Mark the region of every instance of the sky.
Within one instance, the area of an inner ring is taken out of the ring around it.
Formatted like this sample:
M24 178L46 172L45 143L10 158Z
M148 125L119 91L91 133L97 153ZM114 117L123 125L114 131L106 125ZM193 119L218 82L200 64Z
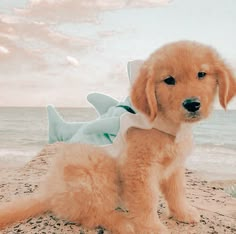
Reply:
M126 97L129 92L129 84L126 67L128 61L136 59L145 59L152 52L164 44L173 41L185 39L206 43L216 48L219 52L232 66L236 68L236 50L234 49L236 38L235 26L236 22L236 1L232 0L111 0L31 0L0 0L0 106L45 106L52 103L56 106L73 107L89 106L86 100L87 94L93 92L102 92L120 100ZM232 101L230 108L236 109L236 101Z

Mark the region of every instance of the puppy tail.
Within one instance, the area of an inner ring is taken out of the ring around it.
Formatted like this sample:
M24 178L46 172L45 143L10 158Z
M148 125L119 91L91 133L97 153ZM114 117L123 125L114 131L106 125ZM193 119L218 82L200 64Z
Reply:
M0 205L0 230L4 228L7 225L9 225L21 220L41 214L47 211L48 211L48 207L47 202L46 200L43 200L39 197L34 196L30 196L28 197L20 198L14 201L5 203Z

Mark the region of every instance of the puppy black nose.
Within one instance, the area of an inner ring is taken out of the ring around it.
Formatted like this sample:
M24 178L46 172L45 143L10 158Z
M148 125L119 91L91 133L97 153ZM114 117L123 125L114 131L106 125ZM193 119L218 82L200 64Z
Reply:
M199 110L201 105L200 100L197 98L188 98L190 99L186 99L183 103L183 107L188 111L191 112L195 112Z

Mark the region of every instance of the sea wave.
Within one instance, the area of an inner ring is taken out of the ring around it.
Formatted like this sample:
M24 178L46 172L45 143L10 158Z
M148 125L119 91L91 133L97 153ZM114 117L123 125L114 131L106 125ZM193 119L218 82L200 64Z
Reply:
M47 144L47 141L43 140L37 140L25 138L26 139L22 139L22 141L25 141L21 144L27 146L29 145L30 146L43 146Z
M208 178L212 176L212 179L223 179L221 178L228 179L236 179L236 170L235 172L236 164L236 148L231 145L222 145L208 144L205 144L201 145L197 145L194 149L191 155L187 160L186 164L188 168L203 173L201 174L206 174Z
M220 153L230 153L235 154L236 157L236 145L224 143L206 143L204 144L196 144L195 147L197 149L201 149L207 151L216 151Z
M39 151L40 150L34 149L27 150L17 149L0 149L0 160L3 161L10 161L14 160L19 161L27 161L31 159L35 156L36 156Z

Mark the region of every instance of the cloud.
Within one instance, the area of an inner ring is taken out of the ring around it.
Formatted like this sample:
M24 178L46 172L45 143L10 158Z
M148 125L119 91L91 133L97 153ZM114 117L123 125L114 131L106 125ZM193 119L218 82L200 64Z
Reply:
M88 40L87 38L79 37L70 37L56 31L52 29L52 26L46 23L42 22L35 21L31 21L27 19L18 17L11 17L4 15L0 15L0 22L1 30L0 35L5 35L3 36L10 38L8 39L21 40L36 39L42 42L58 48L67 49L82 49L90 46L94 44L93 40Z
M78 60L75 58L71 56L67 56L66 59L68 63L69 64L74 66L78 66L79 64Z
M111 0L107 1L101 0L81 0L77 1L73 0L31 0L29 5L24 9L19 9L16 11L20 14L24 14L38 19L46 19L50 22L74 21L87 22L93 22L98 20L98 14L101 12L122 9L128 8L149 7L158 7L170 4L171 0Z
M35 49L25 49L9 39L9 38L0 36L0 69L1 73L0 78L5 79L7 74L18 74L26 71L37 70L43 70L48 67L47 66L45 61L42 57L39 51Z
M1 53L4 54L8 54L9 52L9 51L6 47L2 46L0 46L0 55Z
M50 28L51 25L43 22L31 21L22 17L10 15L0 15L0 62L0 69L2 74L26 73L32 70L43 71L48 67L48 61L45 61L51 58L51 54L54 53L58 54L57 61L59 60L61 54L61 61L65 60L65 53L69 54L74 51L76 52L90 48L95 45L95 40L81 37L70 37L65 35ZM55 66L57 62L55 60L51 63ZM75 61L72 62L75 66ZM71 58L69 62L72 63Z

